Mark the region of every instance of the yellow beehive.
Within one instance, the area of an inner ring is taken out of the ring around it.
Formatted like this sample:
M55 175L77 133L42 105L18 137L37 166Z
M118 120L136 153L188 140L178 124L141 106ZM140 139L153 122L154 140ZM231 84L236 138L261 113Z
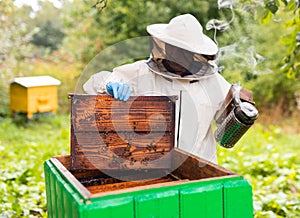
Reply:
M35 76L31 77L23 77L15 78L10 84L10 109L12 116L17 112L26 113L28 119L32 118L33 114L36 113L50 112L55 114L58 106L58 92L57 87L62 83L58 80L50 76Z

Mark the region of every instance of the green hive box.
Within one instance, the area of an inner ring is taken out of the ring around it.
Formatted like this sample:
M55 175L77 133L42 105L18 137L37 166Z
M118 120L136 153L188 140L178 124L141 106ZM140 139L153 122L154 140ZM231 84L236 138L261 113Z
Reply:
M47 201L48 217L92 217L115 218L125 217L130 218L148 218L152 217L169 218L193 218L197 217L222 218L248 218L253 217L252 196L252 190L250 184L239 175L218 166L182 152L181 150L173 149L174 162L184 160L180 167L168 175L163 178L147 180L122 182L102 185L100 172L91 171L79 172L74 172L70 171L70 156L63 156L51 158L45 162L45 172ZM83 181L89 178L94 182L89 185ZM108 183L107 177L102 178Z
M197 217L222 218L248 218L253 217L252 189L250 184L240 175L178 149L172 147L174 134L174 98L146 97L135 99L131 98L126 104L105 96L72 95L71 100L71 155L57 156L46 161L44 165L46 189L48 217L67 217L74 218L78 217L129 218L193 218ZM148 128L146 124L145 114L152 114L152 122L156 125L153 131L162 132L161 139L155 143L151 141L151 145L135 146L135 140L142 144L148 140L143 131ZM122 136L128 136L124 120L139 134L132 134L129 141ZM122 125L122 133L118 139L111 126L116 127ZM162 116L153 116L156 112L162 114L168 124L160 129ZM113 112L120 116L123 109L127 107L127 117L112 116ZM109 110L106 105L110 105L115 109ZM110 124L112 118L118 120ZM101 138L100 142L96 139L97 135ZM120 158L117 163L115 155ZM143 110L139 110L142 102ZM144 158L148 160L147 165ZM132 136L143 139L136 139Z

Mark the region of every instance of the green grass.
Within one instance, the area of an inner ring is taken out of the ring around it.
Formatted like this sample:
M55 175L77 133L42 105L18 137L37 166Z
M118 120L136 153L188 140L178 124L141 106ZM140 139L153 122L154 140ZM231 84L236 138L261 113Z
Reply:
M69 135L70 131L69 124L69 115L58 115L54 116L42 116L27 123L22 118L0 118L0 152L1 156L0 163L0 217L46 217L45 188L43 166L44 161L55 155L69 154ZM229 169L242 175L252 184L255 213L255 217L300 217L300 150L298 149L300 145L300 134L283 134L284 129L274 126L265 127L256 123L238 143L233 149L218 148L219 164Z
M300 217L300 134L283 134L284 129L277 126L269 126L265 127L261 125L257 124L250 129L236 145L233 149L228 149L218 148L219 164L226 168L238 173L245 177L252 184L255 215L255 217Z
M0 151L1 155L0 164L0 197L1 201L0 208L0 217L29 217L33 215L40 217L46 216L45 188L43 166L44 161L55 155L69 154L69 115L59 115L57 116L42 116L27 123L22 119L0 118Z

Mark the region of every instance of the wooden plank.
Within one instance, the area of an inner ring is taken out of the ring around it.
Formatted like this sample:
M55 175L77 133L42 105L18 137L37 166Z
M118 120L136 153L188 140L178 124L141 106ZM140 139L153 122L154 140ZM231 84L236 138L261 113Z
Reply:
M134 157L126 158L121 157L116 155L110 155L112 156L107 155L103 156L94 154L77 154L71 163L73 170L85 169L89 170L98 169L100 170L111 169L127 170L134 169L165 169L170 168L171 162L171 158L163 158L163 155L155 154L151 154L143 155L139 156L134 154Z
M195 156L178 149L176 149L173 153L173 168L176 169L173 173L174 175L179 177L180 178L188 178L192 180L203 179L207 178L220 177L231 175L238 175L235 173L215 164Z
M78 106L81 105L84 107L88 107L105 109L111 109L111 108L113 104L115 108L120 107L122 108L131 106L133 108L157 108L157 104L167 104L171 102L175 102L177 100L177 96L133 96L129 98L127 102L115 100L112 96L108 95L97 95L75 94L70 94L68 99L72 99L73 103ZM156 105L152 103L156 101ZM90 103L95 103L93 104ZM133 106L130 105L135 105Z
M127 156L122 153L125 153L130 156L129 152L130 153L136 152L137 153L144 152L142 153L157 152L161 152L163 153L170 150L170 135L168 135L159 133L138 135L135 134L133 135L129 133L114 133L106 134L95 132L79 132L74 135L74 142L76 146L75 152L78 153L90 152L93 153L105 152L109 150L116 154L123 156Z
M173 126L173 119L172 114L169 109L163 110L159 109L155 110L151 108L146 109L144 108L138 110L134 110L116 109L114 111L106 110L100 110L96 111L92 108L84 108L79 110L73 110L72 123L75 131L102 131L104 132L117 130L130 131L171 131Z
M135 181L125 182L121 182L110 184L97 185L93 186L88 186L87 188L91 194L95 194L100 193L112 191L125 189L140 186L145 186L149 185L162 183L174 181L173 180L172 178L160 178L162 179L149 180Z
M79 191L85 199L89 199L91 198L91 194L77 179L70 171L66 169L64 165L56 158L52 158L50 159L53 164L58 170L66 179L69 183Z
M172 131L173 125L172 123L167 121L165 122L151 122L150 126L148 121L130 121L126 122L124 119L123 121L103 122L97 121L83 122L72 124L76 132L84 131L105 132L111 132L116 130L122 131L143 132L153 132Z
M169 186L190 182L215 180L221 178L234 177L238 177L239 175L219 166L189 154L181 150L174 148L173 153L174 161L173 159L174 164L178 164L178 168L168 174L164 174L161 178L155 177L156 179L144 179L131 181L130 178L137 173L136 169L130 169L122 171L124 174L117 178L109 176L98 170L81 170L69 171L70 163L72 158L68 155L64 156L58 156L51 159L54 164L73 186L75 187L87 198L104 196L108 194L116 194L158 187ZM151 168L147 170L149 177L147 178L152 178L150 174L157 172L162 170L156 168Z

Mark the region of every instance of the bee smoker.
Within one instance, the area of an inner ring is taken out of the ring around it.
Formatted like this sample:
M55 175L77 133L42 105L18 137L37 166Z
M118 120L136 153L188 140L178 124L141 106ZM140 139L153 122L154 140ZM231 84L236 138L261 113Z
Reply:
M252 94L249 90L243 89L238 85L234 84L231 87L225 99L224 103L219 111L216 116L216 122L217 128L214 134L216 141L222 146L226 148L232 148L237 142L246 132L254 123L258 116L258 111L254 105L254 102L252 98Z

